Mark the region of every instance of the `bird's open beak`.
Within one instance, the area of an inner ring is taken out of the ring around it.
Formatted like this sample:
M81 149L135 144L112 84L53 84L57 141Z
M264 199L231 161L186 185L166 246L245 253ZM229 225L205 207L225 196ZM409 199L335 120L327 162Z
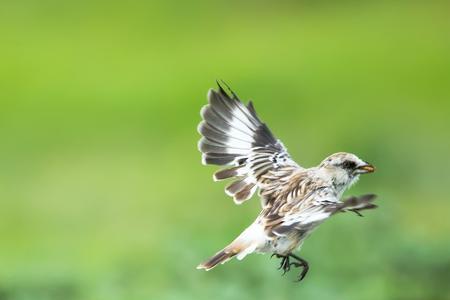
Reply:
M357 173L362 174L367 173L371 173L375 171L375 167L372 165L368 163L366 164L361 166L357 168Z

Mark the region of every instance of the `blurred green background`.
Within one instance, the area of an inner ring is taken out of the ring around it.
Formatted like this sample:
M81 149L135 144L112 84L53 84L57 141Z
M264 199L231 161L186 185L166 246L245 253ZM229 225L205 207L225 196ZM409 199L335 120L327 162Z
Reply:
M305 299L450 299L450 201L449 197L450 141L450 6L444 1L304 1L150 2L128 1L18 1L0 1L0 299ZM292 156L303 166L313 166L335 151L353 152L376 165L379 172L365 177L347 194L378 193L380 209L365 213L365 218L342 213L323 224L305 244L300 254L311 263L310 275L299 285L293 283L296 273L281 278L277 260L255 254L240 262L232 261L208 273L194 269L197 264L230 242L258 214L259 202L257 198L239 207L223 192L224 184L211 181L215 167L202 167L196 146L199 136L196 131L201 106L206 103L206 91L215 85L215 79L225 79L243 100L252 99L260 116L287 146Z

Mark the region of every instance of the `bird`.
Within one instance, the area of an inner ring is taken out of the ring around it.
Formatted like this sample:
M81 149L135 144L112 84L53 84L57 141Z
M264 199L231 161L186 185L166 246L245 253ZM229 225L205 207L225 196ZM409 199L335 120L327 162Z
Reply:
M341 200L344 192L359 180L360 175L374 172L376 167L351 153L341 152L331 154L316 166L308 168L302 167L292 159L283 143L275 137L266 124L258 116L251 100L245 105L226 83L217 81L218 90L210 89L207 94L208 104L202 107L200 114L202 118L197 130L202 136L198 143L198 148L202 154L202 164L225 166L213 174L214 181L233 180L225 189L226 194L232 197L236 204L241 204L250 199L257 191L261 202L261 210L255 221L227 246L205 261L198 265L197 269L211 270L219 264L223 264L234 257L240 260L252 253L270 254L282 260L279 267L285 274L293 267L302 269L297 280L302 281L310 268L307 261L294 253L301 248L306 238L324 221L339 212L353 212L361 216L361 211L378 207L373 202L377 195L368 194Z

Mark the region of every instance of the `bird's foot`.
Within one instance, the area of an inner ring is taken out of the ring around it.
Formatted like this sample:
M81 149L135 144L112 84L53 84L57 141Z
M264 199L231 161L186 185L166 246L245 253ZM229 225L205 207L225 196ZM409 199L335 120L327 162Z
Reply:
M293 254L288 255L296 260L296 261L291 263L290 265L293 266L300 268L301 266L302 270L301 273L299 275L297 280L298 282L302 281L308 272L309 270L309 265L307 261Z
M293 254L290 254L285 256L277 254L272 254L272 256L270 257L276 256L277 258L281 258L281 262L279 267L277 268L283 270L283 274L281 275L284 275L291 270L291 266L292 267L302 268L301 274L300 272L297 282L303 280L309 270L309 265L307 261ZM295 261L291 262L290 259L291 258L295 259Z
M271 258L274 256L278 257L276 258L281 258L281 260L280 264L278 268L279 270L281 269L283 270L283 274L281 275L285 275L290 269L291 265L290 261L289 256L285 256L277 254L273 253L275 254L272 254Z

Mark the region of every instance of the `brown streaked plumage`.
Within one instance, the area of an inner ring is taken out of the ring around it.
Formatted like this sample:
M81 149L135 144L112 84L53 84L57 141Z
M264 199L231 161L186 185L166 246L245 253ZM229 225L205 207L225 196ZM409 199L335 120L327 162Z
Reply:
M360 174L373 172L375 167L363 161L353 154L342 152L331 155L322 161L317 167L303 168L293 161L281 141L275 138L269 129L258 117L252 103L244 105L228 87L231 96L219 85L219 91L210 90L208 96L209 104L202 108L201 113L203 120L197 129L202 135L199 146L204 164L212 164L226 167L214 173L214 180L233 180L224 190L228 195L232 196L236 204L240 204L251 198L258 189L261 201L262 211L253 223L238 236L232 243L198 266L199 269L210 270L218 264L223 263L234 257L241 259L253 252L270 253L282 259L280 267L286 272L293 266L303 268L298 280L303 279L309 268L307 261L291 253L299 248L312 231L325 220L338 212L352 211L360 215L361 210L376 208L374 195L366 195L359 197L351 197L344 201L340 200L345 190L358 180Z

